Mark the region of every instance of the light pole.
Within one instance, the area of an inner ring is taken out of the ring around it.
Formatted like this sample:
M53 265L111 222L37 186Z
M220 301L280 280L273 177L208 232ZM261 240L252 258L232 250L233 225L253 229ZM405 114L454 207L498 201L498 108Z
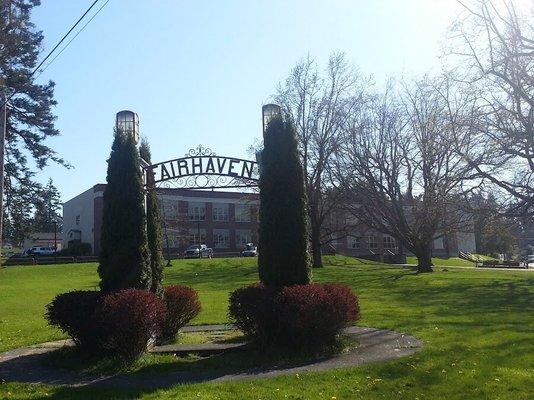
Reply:
M201 258L201 248L200 231L200 215L198 215L197 220L197 226L198 244L199 258Z
M0 113L0 257L2 253L3 239L3 217L4 205L3 201L4 195L4 162L5 142L7 126L7 100L3 87L0 96L0 102L1 106Z
M53 221L54 227L54 262L56 262L57 254L57 220L55 220Z
M162 203L161 211L162 209L163 225L164 233L166 245L167 261L166 267L169 267L171 264L171 259L169 243L169 239L168 235L166 219L165 208L163 204Z

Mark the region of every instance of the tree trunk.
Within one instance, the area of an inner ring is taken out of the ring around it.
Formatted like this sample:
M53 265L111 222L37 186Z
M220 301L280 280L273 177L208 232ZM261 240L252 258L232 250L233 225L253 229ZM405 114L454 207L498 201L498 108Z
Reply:
M431 244L424 244L419 247L417 253L415 254L417 258L418 262L417 271L419 273L433 272L432 265L432 253Z
M322 258L321 253L321 247L320 234L319 229L314 229L312 223L312 242L311 244L312 250L313 268L322 268L323 266Z

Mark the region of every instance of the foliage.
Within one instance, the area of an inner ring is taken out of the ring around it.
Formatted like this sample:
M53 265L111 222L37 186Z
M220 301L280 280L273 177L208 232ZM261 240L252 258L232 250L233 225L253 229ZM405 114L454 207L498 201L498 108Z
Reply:
M62 221L61 210L62 204L59 191L57 189L54 185L52 179L49 179L47 185L41 188L35 202L35 212L33 217L32 228L32 232L54 232L55 228L60 233L62 230Z
M103 197L103 217L101 239L100 262L98 270L101 279L100 286L103 291L109 292L131 287L145 289L151 288L151 272L145 224L144 195L140 166L140 160L133 136L117 130L115 134L110 157L108 161L107 184Z
M104 334L103 348L119 360L129 363L135 360L146 351L149 341L160 335L165 319L165 305L154 293L144 290L130 288L114 293L108 294L103 301L99 316Z
M304 185L303 169L299 157L294 129L291 121L280 118L275 118L269 123L265 135L259 186L260 192L259 254L258 259L260 279L266 285L279 286L308 283L311 278L310 264L307 249L308 241L306 195Z
M200 313L201 309L201 304L197 292L190 287L177 285L174 285L165 287L163 300L166 307L166 317L161 336L162 341L169 341L175 338L179 330Z
M86 256L91 255L92 251L91 243L79 242L69 242L68 247L61 250L57 254L60 256Z
M75 343L82 349L90 351L96 351L101 348L103 336L99 321L99 312L103 297L102 292L96 291L90 291L77 290L57 295L46 307L46 318L49 324L57 327L70 336Z
M48 138L58 136L60 132L54 127L55 117L51 111L56 104L54 97L54 82L50 81L43 84L36 84L33 72L38 63L44 37L31 21L31 10L41 2L34 0L0 1L0 90L8 96L15 94L10 98L7 113L7 129L5 151L5 204L6 208L5 219L7 230L4 236L19 244L31 229L33 212L45 198L41 197L46 187L35 181L35 172L31 168L43 169L50 161L66 166L65 161L61 159L53 149L45 144Z
M261 285L254 285L236 290L230 295L229 315L238 328L254 339L261 347L268 347L275 346L295 350L307 349L312 350L334 344L342 329L360 319L358 300L348 287L340 284L316 284L290 286L278 289Z
M164 267L162 249L163 245L162 224L160 210L160 206L155 185L153 181L153 176L149 175L147 178L147 185L148 189L146 197L147 221L147 234L148 246L150 253L150 264L152 277L152 281L150 290L161 296L163 293L163 288L162 284ZM147 140L143 139L139 150L141 158L150 164L151 162L151 154L149 145Z

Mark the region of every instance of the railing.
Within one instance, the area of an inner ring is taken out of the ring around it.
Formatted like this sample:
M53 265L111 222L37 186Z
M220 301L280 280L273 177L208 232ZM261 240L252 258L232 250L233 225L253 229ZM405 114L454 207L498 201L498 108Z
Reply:
M49 257L15 257L1 260L1 265L5 266L24 265L39 265L62 264L79 263L94 262L98 261L98 256L75 256L77 257L69 256L70 257L60 256L55 257L51 256Z

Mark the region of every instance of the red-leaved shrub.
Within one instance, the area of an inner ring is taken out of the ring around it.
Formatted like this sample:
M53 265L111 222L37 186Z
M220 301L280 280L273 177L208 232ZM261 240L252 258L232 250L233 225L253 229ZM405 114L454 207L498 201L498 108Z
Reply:
M161 340L166 341L171 340L175 338L180 328L187 324L190 320L197 316L201 310L201 304L197 292L192 288L185 286L176 285L165 287L163 300L166 307L166 316L165 321L161 335Z
M231 294L229 312L230 317L238 328L251 337L262 347L275 346L290 348L296 350L319 348L328 345L334 344L341 330L360 318L358 300L348 287L338 284L309 284L298 285L276 289L259 285L254 285L236 290Z
M46 307L45 317L50 324L57 327L70 336L79 348L93 352L100 350L103 333L98 320L99 312L103 299L102 293L98 291L83 291L77 290L57 295Z
M229 314L230 318L236 326L248 336L254 339L258 344L263 345L272 341L272 337L276 336L278 329L276 321L275 299L277 292L275 289L259 284L256 284L237 289L231 293L229 301Z
M121 291L107 295L103 301L100 313L100 317L105 334L103 346L110 354L125 362L130 362L138 358L147 348L149 341L160 335L165 319L165 304L153 293L148 291L136 289L126 289Z

